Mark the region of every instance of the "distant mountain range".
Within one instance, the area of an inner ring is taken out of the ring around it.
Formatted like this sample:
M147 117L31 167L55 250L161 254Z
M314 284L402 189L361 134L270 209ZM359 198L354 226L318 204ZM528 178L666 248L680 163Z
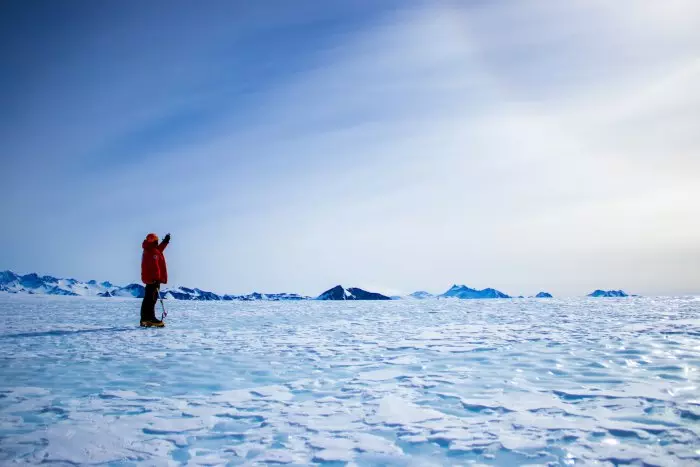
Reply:
M93 280L82 282L72 278L66 279L33 273L22 275L7 270L0 272L0 292L26 294L60 295L68 296L124 297L143 298L145 289L143 285L135 283L124 286L117 286L108 281L100 282ZM462 285L454 285L443 294L435 295L425 291L418 291L406 296L388 296L354 287L347 288L338 285L319 295L315 300L385 300L408 299L416 300L437 299L503 299L514 298L494 288L475 289ZM246 295L218 294L196 288L180 287L162 288L161 292L162 298L178 300L223 301L288 301L311 300L312 297L291 293L279 293L265 294L256 292ZM621 290L595 290L588 297L626 297L629 295ZM552 295L546 292L540 292L533 298L552 298Z
M94 280L83 282L73 279L63 279L50 276L40 276L34 273L23 275L19 275L11 271L2 271L0 275L0 292L33 294L75 296L124 297L143 298L145 290L143 285L134 283L121 287L106 281L98 283ZM306 300L311 298L297 294L287 293L261 294L256 292L246 295L221 295L196 288L178 287L174 288L162 288L161 293L163 298L182 300L198 300L205 301L226 300L257 301Z

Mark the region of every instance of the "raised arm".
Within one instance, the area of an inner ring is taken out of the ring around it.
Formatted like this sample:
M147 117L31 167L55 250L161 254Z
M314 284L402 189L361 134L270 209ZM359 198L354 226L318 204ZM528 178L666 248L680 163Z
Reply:
M166 234L162 242L157 247L161 252L165 250L165 249L168 245L170 240L170 233Z

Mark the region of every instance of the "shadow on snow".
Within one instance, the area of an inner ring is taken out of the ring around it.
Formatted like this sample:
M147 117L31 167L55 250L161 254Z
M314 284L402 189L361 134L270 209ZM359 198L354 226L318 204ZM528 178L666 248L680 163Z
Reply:
M139 328L137 327L110 327L108 328L95 328L85 329L63 330L42 331L0 335L0 338L14 338L37 337L62 336L92 333L118 332L131 331Z

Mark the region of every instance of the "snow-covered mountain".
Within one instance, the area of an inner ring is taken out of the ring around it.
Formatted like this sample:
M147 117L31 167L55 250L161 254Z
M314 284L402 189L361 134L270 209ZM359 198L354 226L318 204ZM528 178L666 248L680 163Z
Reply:
M8 270L0 272L0 292L24 294L31 294L108 297L124 297L143 298L146 288L140 284L134 283L121 287L106 281L98 283L95 279L84 283L73 278L66 279L56 278L52 276L40 276L35 273L20 275ZM245 301L264 300L274 301L283 300L307 300L312 298L291 293L262 294L257 292L246 295L221 295L195 288L179 287L161 289L162 298L182 300L241 300Z
M629 295L622 290L602 290L598 289L588 295L590 297L628 297Z
M165 288L161 291L163 298L182 300L198 300L205 301L222 300L222 297L212 292L202 290L198 288L191 288L180 286L181 287L169 288Z
M169 289L163 291L165 298L172 298L180 300L204 300L209 301L214 300L231 301L235 300L244 301L273 301L296 300L309 300L311 297L290 293L281 293L265 294L256 292L245 295L232 295L228 294L222 295L218 295L212 292L204 291L197 288L177 287L179 288Z
M101 295L101 296L106 297L124 297L143 298L145 293L145 287L140 284L133 283L123 287L116 287L114 290Z
M283 293L263 294L255 292L254 293L235 297L234 299L248 301L257 300L281 301L286 300L310 300L311 297L301 295L293 293Z
M424 291L417 291L408 295L407 298L418 299L426 299L433 298L436 297L432 294L428 292Z
M20 275L8 270L0 272L0 291L12 293L41 294L75 296L99 296L107 292L110 292L117 288L108 282L99 283L93 280L86 283L81 282L71 278L65 279L46 275L42 277L35 273Z
M453 285L450 289L441 295L439 297L446 298L473 299L483 299L506 298L511 298L511 297L493 288L488 288L481 290L472 289L464 285Z
M317 300L391 300L390 297L377 293L370 292L357 288L351 288L345 289L343 286L339 285L328 290L317 297Z

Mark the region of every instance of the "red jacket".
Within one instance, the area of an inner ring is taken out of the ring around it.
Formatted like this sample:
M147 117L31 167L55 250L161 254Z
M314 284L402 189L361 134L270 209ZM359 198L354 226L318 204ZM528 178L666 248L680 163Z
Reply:
M163 252L169 243L164 241L159 244L156 242L148 243L145 239L142 244L143 250L141 270L141 276L143 284L150 284L157 282L164 284L167 283L167 270L165 258Z

